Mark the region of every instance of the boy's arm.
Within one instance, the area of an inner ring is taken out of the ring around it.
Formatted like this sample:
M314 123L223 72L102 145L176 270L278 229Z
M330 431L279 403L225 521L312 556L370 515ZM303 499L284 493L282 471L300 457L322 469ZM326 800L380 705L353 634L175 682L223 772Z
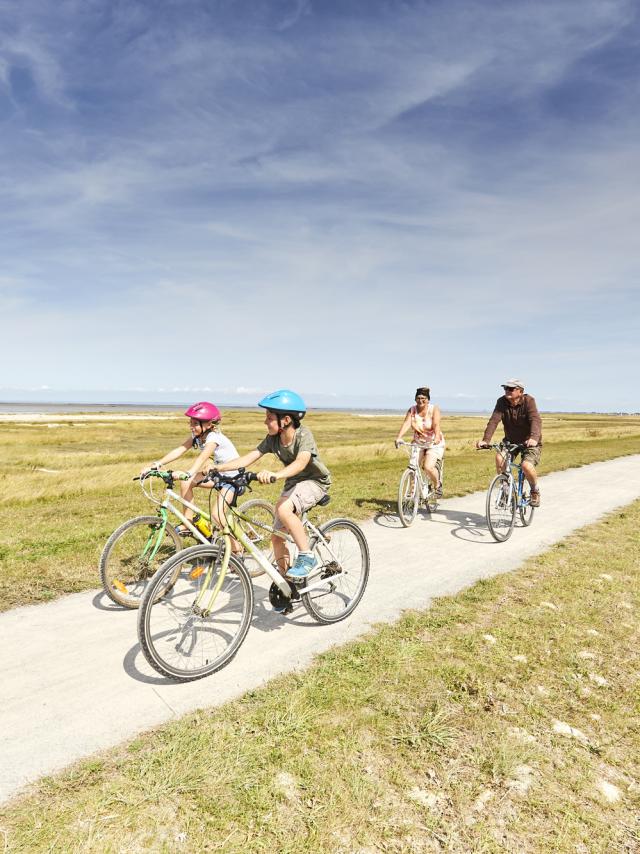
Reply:
M266 471L268 470L258 472L258 477L261 483L269 484L274 477L276 480L285 479L296 475L303 471L309 463L312 456L310 452L306 451L301 451L297 456L295 460L288 465L277 472Z
M222 473L235 470L244 467L248 467L261 458L264 455L259 450L254 449L241 456L221 464L211 467Z

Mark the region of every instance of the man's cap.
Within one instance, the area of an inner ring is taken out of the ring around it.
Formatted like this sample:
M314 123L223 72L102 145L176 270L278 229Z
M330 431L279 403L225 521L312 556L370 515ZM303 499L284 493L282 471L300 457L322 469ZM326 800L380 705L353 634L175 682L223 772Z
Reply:
M503 388L510 387L521 388L523 391L525 387L522 381L518 379L510 379L505 382L501 384Z

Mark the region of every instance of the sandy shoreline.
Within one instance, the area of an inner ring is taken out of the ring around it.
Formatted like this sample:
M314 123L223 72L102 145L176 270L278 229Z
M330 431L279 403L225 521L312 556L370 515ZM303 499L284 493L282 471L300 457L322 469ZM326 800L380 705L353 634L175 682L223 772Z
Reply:
M158 414L94 413L72 413L58 414L39 412L31 412L27 413L0 413L0 423L55 423L133 421L148 420L174 420L178 414Z

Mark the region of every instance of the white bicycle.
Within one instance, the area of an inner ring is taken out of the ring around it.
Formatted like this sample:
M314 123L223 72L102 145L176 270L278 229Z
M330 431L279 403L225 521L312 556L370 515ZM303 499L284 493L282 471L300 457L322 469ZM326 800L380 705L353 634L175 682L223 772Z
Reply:
M439 496L420 465L420 452L426 450L424 446L414 442L400 441L396 444L409 450L409 462L400 479L398 491L398 513L403 526L408 528L415 519L419 508L422 503L430 513L437 509ZM441 487L444 480L444 460L437 460Z

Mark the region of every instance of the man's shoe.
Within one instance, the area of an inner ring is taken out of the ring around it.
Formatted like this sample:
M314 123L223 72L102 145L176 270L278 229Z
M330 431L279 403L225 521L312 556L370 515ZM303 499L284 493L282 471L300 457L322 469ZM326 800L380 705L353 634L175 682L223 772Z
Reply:
M286 577L295 580L302 580L307 577L310 572L317 566L316 558L312 555L300 554L297 558L293 566L286 572Z
M442 498L443 494L443 489L441 483L434 491L435 497L440 498Z
M535 508L540 506L540 492L537 488L536 490L531 490L529 503L531 507Z

